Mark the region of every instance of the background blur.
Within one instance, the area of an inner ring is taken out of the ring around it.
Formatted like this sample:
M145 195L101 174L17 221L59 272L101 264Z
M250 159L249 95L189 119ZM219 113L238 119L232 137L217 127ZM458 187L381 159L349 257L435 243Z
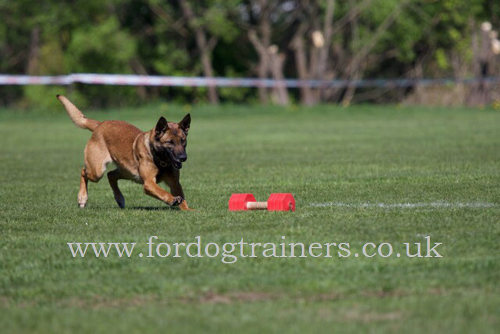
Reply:
M482 79L500 77L500 43L497 32L500 27L500 1L496 0L271 0L174 0L170 1L152 0L42 0L0 0L0 74L56 75L75 73L107 73L219 77L287 78L333 80L356 80L368 78L408 78L416 80L408 87L380 87L362 88L348 85L334 88L268 88L118 87L75 84L64 88L56 86L0 86L0 104L21 107L50 107L58 102L52 97L57 93L66 93L81 106L101 107L136 104L160 99L182 103L193 102L273 103L278 104L301 103L309 105L320 103L392 103L483 106L500 104L499 82ZM457 81L451 84L425 86L420 84L422 78L449 78Z

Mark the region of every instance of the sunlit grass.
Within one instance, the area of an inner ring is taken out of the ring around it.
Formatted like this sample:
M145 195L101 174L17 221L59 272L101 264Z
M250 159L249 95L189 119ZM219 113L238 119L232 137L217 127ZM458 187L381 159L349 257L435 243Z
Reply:
M118 209L106 179L89 186L88 208L78 210L76 198L84 146L91 133L76 128L62 111L31 113L12 110L0 110L0 184L0 320L6 332L108 332L169 330L179 332L234 331L247 332L291 330L318 332L339 326L346 332L424 332L493 332L498 326L500 263L499 259L500 213L500 112L459 109L452 110L363 106L343 109L329 106L312 108L220 107L193 107L187 159L180 176L189 204L198 211L188 213L167 209L164 204L145 195L140 185L120 180L127 205L125 210ZM294 242L349 242L353 250L360 251L365 242L397 244L423 242L426 235L443 244L440 249L444 258L353 258L239 258L235 264L223 264L220 258L97 258L73 259L66 242L136 242L143 251L150 235L159 236L158 242L192 242L198 234L206 242L281 242L281 235ZM227 202L232 192L253 192L258 200L265 200L271 192L293 192L297 201L296 213L227 212ZM88 113L89 118L127 120L147 131L161 114L173 121L180 120L186 108L160 105L132 110L116 110ZM365 204L438 203L450 206L383 207ZM485 203L489 206L460 206L459 203ZM318 202L347 204L318 206Z

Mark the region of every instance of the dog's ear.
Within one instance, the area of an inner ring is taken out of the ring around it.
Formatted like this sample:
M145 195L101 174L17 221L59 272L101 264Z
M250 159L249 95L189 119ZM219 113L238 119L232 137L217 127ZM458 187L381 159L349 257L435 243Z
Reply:
M168 129L168 123L166 119L162 116L163 117L160 117L156 125L155 130L155 136L156 138L160 138Z
M178 123L179 127L186 133L187 133L190 127L191 119L189 112L188 114L186 114L184 118Z

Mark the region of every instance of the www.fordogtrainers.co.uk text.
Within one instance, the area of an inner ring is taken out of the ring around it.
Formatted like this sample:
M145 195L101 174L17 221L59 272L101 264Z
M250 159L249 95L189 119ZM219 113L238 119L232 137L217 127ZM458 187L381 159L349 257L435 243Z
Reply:
M442 258L440 247L443 243L437 242L431 242L431 236L425 236L421 242L406 242L395 244L384 242L379 243L367 242L355 250L349 242L314 242L310 243L296 242L288 242L285 235L277 242L246 242L243 237L239 242L204 242L200 236L196 236L191 242L161 242L158 236L150 236L144 244L144 251L138 250L136 242L67 242L72 258L96 257L101 258L113 257L128 258L136 257L143 258L179 258L185 256L189 258L211 258L218 259L225 264L233 264L241 258L336 258L362 257L367 258L387 258L391 257L424 258Z

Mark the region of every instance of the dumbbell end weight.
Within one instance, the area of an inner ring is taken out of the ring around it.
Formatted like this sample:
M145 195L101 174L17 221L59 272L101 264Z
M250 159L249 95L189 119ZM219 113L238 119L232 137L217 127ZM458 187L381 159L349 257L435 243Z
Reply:
M295 200L292 194L290 193L275 193L270 195L267 202L268 203L268 207L267 207L269 211L295 211Z
M228 206L230 211L237 211L248 210L247 205L248 203L252 202L256 202L256 201L253 195L249 193L242 193L238 194L232 194L229 200Z

